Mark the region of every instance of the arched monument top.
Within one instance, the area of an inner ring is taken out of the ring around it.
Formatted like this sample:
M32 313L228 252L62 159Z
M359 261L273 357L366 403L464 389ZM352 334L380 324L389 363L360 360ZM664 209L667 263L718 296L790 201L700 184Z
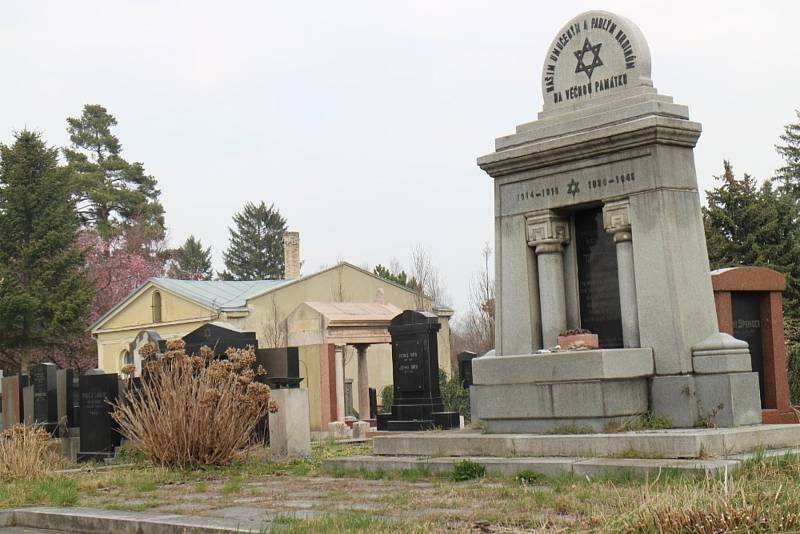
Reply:
M632 22L624 17L605 11L587 11L573 18L560 29L547 51L542 72L542 91L544 99L544 112L561 108L573 108L578 104L605 97L617 95L639 87L652 87L650 51L641 30Z

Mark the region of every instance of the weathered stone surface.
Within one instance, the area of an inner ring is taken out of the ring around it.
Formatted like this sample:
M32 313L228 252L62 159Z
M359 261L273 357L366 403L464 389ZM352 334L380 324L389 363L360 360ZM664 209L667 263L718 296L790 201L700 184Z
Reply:
M329 423L328 428L328 433L330 438L337 439L352 439L352 430L346 423L339 421Z
M269 415L269 425L270 451L274 458L281 458L289 456L309 456L311 452L308 390L304 388L279 388L271 390L271 395L278 405L278 411Z
M674 427L693 427L698 418L698 409L696 395L694 375L682 375L654 377L651 381L651 411L655 415L667 418Z
M715 355L693 356L694 373L698 374L718 374L736 372L751 372L751 363L749 351L741 353L732 353Z
M530 354L515 356L505 356L501 358L477 358L473 360L473 375L480 373L480 381L475 380L475 384L486 385L499 384L540 383L567 381L598 380L608 380L651 376L654 370L652 349L647 348L636 349L609 349L543 354Z
M719 456L747 452L759 449L779 449L797 447L800 442L800 425L758 425L734 428L696 429L680 429L602 434L549 435L545 434L484 434L460 431L448 432L430 432L374 437L374 454L381 455L436 456L551 456L606 457L632 450L655 454L667 458L698 458L701 454Z
M479 408L478 416L487 426L489 432L546 432L568 425L588 426L596 431L602 431L605 425L619 417L643 414L648 411L648 386L645 377L627 380L585 381L520 384L474 385L471 389L474 404Z
M761 423L761 411L758 374L753 372L734 373L703 375L695 375L699 417L712 420L716 425L726 427L745 425L753 425Z

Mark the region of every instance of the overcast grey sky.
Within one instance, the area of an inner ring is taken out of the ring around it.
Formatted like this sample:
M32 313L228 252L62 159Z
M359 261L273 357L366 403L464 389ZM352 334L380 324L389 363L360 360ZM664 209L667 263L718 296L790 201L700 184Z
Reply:
M654 85L686 106L705 129L695 152L700 188L710 188L724 158L732 159L736 171L768 178L780 163L773 146L800 104L799 2L619 1L465 1L127 2L4 2L0 8L0 69L2 85L0 142L10 142L13 131L26 127L42 131L50 144L66 145L65 117L77 116L85 103L100 103L116 116L126 159L140 161L159 181L172 245L181 243L191 232L212 248L219 269L232 214L248 200L274 202L300 235L305 274L341 259L372 266L396 258L406 265L412 244L428 246L457 309L465 305L469 280L479 268L482 243L493 240L491 179L476 167L475 157L492 151L494 137L511 133L517 124L533 120L541 107L540 73L546 49L560 27L583 10L605 9L628 17L642 29L651 49Z

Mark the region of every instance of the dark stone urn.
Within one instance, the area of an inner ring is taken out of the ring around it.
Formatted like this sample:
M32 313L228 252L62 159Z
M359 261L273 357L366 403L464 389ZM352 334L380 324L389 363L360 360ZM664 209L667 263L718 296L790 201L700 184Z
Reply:
M409 431L428 430L436 428L449 429L459 427L459 414L455 412L444 412L440 391L437 334L441 326L436 316L428 312L406 310L392 320L388 329L391 335L394 389L394 396L391 414L379 414L379 428L391 431Z

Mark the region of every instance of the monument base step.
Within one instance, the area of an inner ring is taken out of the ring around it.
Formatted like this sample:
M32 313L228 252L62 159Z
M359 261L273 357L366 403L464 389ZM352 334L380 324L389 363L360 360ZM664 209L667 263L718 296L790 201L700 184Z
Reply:
M574 457L585 458L641 455L650 458L690 459L717 458L760 450L800 448L800 424L758 425L744 427L708 429L676 429L600 434L485 434L472 430L407 433L375 437L373 443L375 455L408 456L508 457Z
M330 470L386 472L421 469L433 474L451 473L456 463L467 459L484 466L487 474L498 476L512 476L523 471L532 471L547 476L556 476L567 474L592 477L611 472L624 472L642 475L648 474L652 475L665 470L675 470L685 472L714 472L735 470L752 453L738 458L708 459L665 459L545 457L505 458L472 456L464 457L440 457L430 458L411 456L354 456L329 459L322 462L325 468ZM795 451L783 451L783 453L790 453Z

